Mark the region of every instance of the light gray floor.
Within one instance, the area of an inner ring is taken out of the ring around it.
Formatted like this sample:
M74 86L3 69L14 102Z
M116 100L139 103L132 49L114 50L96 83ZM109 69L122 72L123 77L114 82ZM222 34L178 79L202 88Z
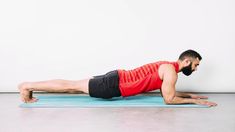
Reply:
M210 100L218 103L219 105L213 108L19 108L18 106L21 102L18 94L0 94L0 132L44 132L42 131L51 132L235 132L235 94L207 94L210 98Z

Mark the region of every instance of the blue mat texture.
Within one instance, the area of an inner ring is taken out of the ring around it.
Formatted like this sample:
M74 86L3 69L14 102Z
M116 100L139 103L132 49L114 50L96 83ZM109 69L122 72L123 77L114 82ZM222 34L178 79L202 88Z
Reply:
M153 107L174 108L208 108L207 106L191 104L170 105L166 105L164 102L163 98L159 96L151 96L141 95L128 97L122 98L124 97L116 97L111 99L107 99L93 98L89 96L79 95L45 95L44 96L40 96L36 97L40 100L34 103L24 103L20 105L20 107L25 108L57 108L84 107Z

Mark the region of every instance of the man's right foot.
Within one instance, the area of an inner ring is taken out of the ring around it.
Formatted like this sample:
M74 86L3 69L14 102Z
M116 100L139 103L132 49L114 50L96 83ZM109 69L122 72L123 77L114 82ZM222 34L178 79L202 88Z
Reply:
M27 83L24 83L20 84L18 88L19 88L21 100L26 103L32 103L37 101L39 99L37 99L32 96L33 92L27 89L26 84L27 86Z

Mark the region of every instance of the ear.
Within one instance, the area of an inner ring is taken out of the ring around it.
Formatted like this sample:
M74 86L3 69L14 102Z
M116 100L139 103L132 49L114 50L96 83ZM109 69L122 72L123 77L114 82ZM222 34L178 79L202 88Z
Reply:
M189 66L191 62L189 58L185 58L184 62L184 66Z

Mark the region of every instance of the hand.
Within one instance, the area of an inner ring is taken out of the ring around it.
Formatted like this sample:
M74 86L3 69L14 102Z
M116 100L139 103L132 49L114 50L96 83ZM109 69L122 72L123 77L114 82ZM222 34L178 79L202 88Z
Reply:
M205 105L210 107L217 106L217 104L213 102L206 101L204 100L198 99L198 101L197 99L195 103L199 105Z
M189 94L189 96L193 99L208 99L208 97L207 96L203 96L194 94Z

